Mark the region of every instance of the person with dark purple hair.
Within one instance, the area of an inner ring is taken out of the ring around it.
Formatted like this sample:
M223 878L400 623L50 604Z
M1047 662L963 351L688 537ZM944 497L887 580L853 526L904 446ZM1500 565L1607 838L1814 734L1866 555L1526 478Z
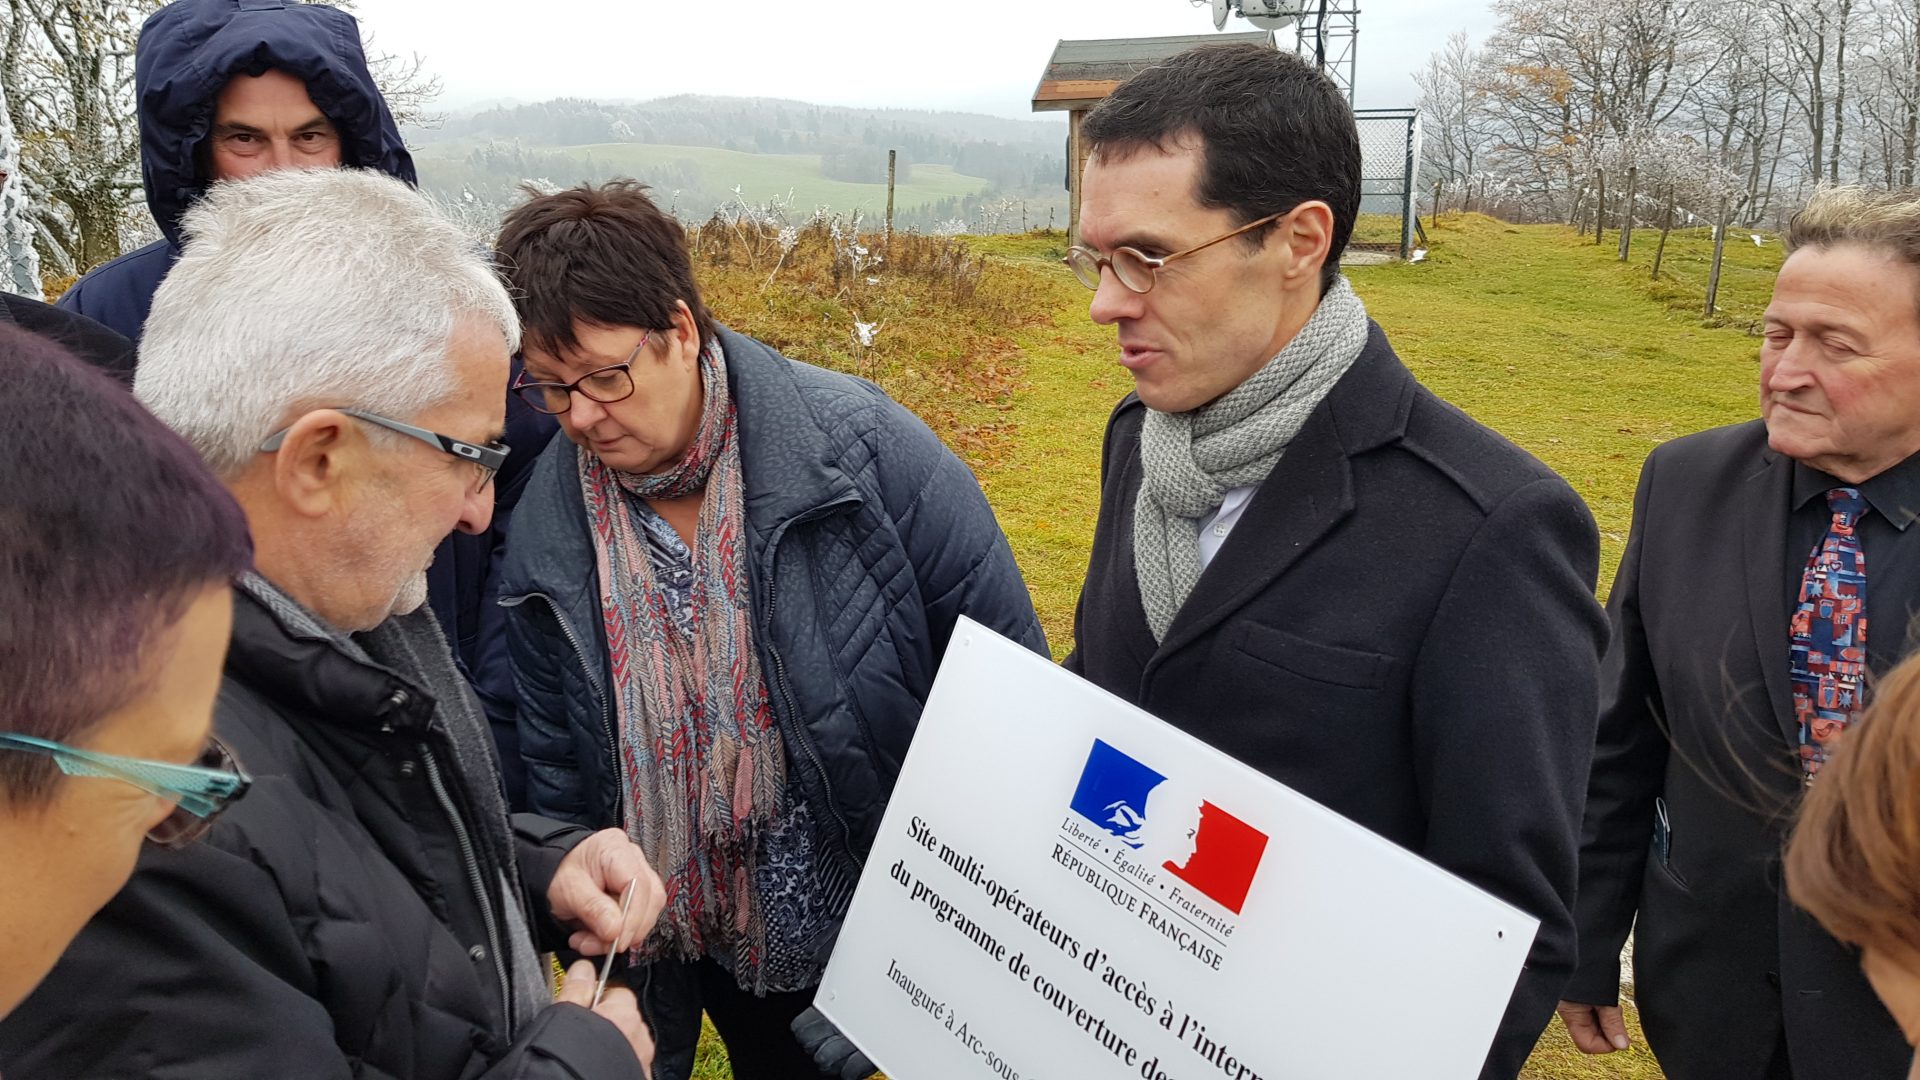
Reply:
M0 379L14 408L34 422L0 425L0 862L7 882L0 895L0 1012L4 1017L47 974L67 944L128 879L144 839L168 847L192 841L249 782L209 730L233 615L231 581L251 565L251 542L243 512L187 443L141 407L123 386L47 339L0 324Z

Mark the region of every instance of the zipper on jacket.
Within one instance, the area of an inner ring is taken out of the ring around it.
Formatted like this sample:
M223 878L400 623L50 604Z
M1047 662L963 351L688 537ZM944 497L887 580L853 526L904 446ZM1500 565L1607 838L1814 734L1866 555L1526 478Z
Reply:
M791 520L770 538L765 556L768 601L762 628L762 636L775 670L775 679L800 743L821 780L829 813L839 827L842 848L858 870L864 870L864 859L854 853L851 841L851 828L841 811L833 792L832 783L810 733L806 730L793 697L785 665L771 630L778 599L777 572L777 547L790 527L825 517L851 500L844 500L816 508Z
M486 889L474 846L467 828L445 786L438 766L430 748L423 741L418 747L431 789L451 823L462 855L469 882L479 906L492 955L492 965L499 983L503 1009L506 1016L509 1042L515 1029L515 1004L506 967L507 959L501 947L501 939L493 910L491 895Z
M621 756L613 725L610 692L599 687L581 640L571 627L556 601L549 594L535 592L516 598L503 599L499 602L501 607L516 607L529 599L538 598L546 603L573 651L576 660L581 667L589 685L600 699L602 729L615 779L616 817L621 827L625 826L625 808L626 792L620 764Z
M800 721L783 658L770 633L778 595L775 567L778 545L791 527L823 518L859 500L844 499L815 508L788 521L771 537L763 559L768 592L767 608L762 623L762 638L775 669L774 676L800 744L821 780L827 804L826 809L840 829L842 848L857 869L864 869L864 859L854 853L851 841L851 829L833 794L832 782L812 738ZM618 744L612 727L610 690L601 692L580 640L571 627L556 601L547 593L535 592L498 601L501 607L515 607L535 597L546 602L581 665L590 685L600 692L603 732L615 778L620 821L624 822L625 786Z

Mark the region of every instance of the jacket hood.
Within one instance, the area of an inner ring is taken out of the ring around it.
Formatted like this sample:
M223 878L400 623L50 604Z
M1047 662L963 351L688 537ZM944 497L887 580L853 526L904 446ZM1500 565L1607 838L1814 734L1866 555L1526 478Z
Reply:
M172 244L178 247L181 215L210 185L201 163L218 93L237 74L256 76L274 68L305 81L312 101L339 130L344 164L379 171L416 185L415 167L367 64L356 19L340 9L290 0L178 0L155 12L143 25L136 54L136 98L140 124L143 181L151 214Z

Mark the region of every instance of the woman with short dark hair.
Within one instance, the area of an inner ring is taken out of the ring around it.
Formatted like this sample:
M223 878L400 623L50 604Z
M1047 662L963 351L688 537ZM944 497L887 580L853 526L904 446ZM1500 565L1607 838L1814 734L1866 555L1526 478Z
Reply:
M163 845L181 845L201 833L225 802L242 794L248 781L209 732L232 615L230 581L252 562L245 516L188 445L140 406L121 385L40 336L0 325L0 382L7 390L12 421L0 425L0 863L7 883L0 897L0 1017L17 1005L48 972L68 942L128 879L144 838Z
M639 954L650 963L636 979L659 1043L655 1080L686 1077L704 1008L726 1044L735 1076L791 1078L817 1071L788 1030L817 985L946 644L962 613L1042 652L1046 645L1010 550L969 470L918 420L868 382L796 362L715 324L702 305L680 226L631 181L541 195L508 215L497 246L526 331L521 397L558 419L564 433L536 465L515 518L501 593L520 698L520 732L530 809L550 817L626 828L665 880L669 905Z

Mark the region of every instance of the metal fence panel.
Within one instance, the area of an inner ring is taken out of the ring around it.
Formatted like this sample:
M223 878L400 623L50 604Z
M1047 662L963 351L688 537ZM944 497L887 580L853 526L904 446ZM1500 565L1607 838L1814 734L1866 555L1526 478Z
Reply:
M1419 186L1420 124L1417 109L1371 109L1354 111L1362 153L1361 215L1350 249L1408 257L1413 245L1416 197Z

